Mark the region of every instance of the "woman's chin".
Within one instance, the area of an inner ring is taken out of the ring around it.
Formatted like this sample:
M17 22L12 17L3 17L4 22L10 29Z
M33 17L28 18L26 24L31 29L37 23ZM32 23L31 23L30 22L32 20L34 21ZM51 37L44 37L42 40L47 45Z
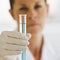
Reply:
M27 30L28 33L36 33L41 31L42 30L40 26L33 26L35 27L32 26L30 27L28 27Z

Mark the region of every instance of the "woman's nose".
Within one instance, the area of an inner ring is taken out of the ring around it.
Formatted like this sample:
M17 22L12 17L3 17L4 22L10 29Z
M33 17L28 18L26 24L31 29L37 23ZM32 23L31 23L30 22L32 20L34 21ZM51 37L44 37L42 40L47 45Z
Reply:
M33 20L37 18L37 13L34 11L30 11L28 15L28 18L29 20Z

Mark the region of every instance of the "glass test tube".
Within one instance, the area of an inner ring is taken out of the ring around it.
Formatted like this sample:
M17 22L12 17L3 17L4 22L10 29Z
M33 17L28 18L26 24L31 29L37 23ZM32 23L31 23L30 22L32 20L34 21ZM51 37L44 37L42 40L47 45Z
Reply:
M28 15L24 14L20 14L22 15L19 15L20 19L20 33L22 33L26 34L26 16ZM26 51L23 51L22 54L22 60L26 60Z

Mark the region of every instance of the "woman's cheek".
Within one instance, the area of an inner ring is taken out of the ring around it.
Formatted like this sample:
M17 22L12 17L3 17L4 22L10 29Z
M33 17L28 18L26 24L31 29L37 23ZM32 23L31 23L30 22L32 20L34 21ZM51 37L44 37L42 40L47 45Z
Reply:
M44 27L45 21L45 17L43 13L38 13L38 20L40 24L39 26L42 30Z

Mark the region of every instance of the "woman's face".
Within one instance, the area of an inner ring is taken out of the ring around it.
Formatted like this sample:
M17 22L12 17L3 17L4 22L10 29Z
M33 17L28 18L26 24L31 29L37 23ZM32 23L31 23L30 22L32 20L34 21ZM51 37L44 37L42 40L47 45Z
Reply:
M15 0L14 4L13 5L13 9L11 9L11 11L13 18L17 20L18 22L19 18L19 15L22 14L27 14L27 32L30 33L34 33L42 31L43 27L44 27L46 18L48 14L48 7L44 0Z

